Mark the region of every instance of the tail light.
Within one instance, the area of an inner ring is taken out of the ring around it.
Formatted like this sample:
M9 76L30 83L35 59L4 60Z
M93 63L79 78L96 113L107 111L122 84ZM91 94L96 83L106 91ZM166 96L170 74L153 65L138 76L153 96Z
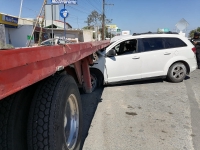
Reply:
M196 52L196 48L194 47L193 46L192 50L195 54Z

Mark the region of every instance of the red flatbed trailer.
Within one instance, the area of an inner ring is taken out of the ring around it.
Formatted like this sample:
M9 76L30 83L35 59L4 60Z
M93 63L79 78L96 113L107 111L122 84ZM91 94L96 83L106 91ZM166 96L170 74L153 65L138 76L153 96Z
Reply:
M82 124L81 113L80 98L75 81L82 85L87 93L91 93L92 89L89 65L93 64L93 53L104 48L109 45L109 41L100 41L98 42L88 42L73 44L24 48L5 50L0 50L0 139L0 149L48 149L52 150L61 148L66 149L79 149ZM29 104L24 104L27 100ZM73 65L73 67L69 67L69 65ZM65 75L61 73L65 71ZM64 126L59 125L64 123Z

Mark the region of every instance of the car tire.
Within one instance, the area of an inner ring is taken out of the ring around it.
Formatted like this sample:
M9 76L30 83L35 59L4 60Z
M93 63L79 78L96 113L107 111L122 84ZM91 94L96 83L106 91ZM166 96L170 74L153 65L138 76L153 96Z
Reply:
M94 89L96 89L101 86L103 85L103 77L102 73L98 70L96 69L90 68L91 80L92 88L92 92L96 90Z
M47 150L45 149L52 150L70 150L68 149L78 150L80 149L82 129L83 124L82 123L82 111L81 100L77 85L72 77L68 75L57 75L50 77L41 84L37 90L32 102L30 110L28 126L28 146L29 150L36 150L40 149Z
M187 71L186 66L182 63L178 62L178 63L173 64L169 69L167 76L167 79L171 82L176 83L181 82L185 79Z

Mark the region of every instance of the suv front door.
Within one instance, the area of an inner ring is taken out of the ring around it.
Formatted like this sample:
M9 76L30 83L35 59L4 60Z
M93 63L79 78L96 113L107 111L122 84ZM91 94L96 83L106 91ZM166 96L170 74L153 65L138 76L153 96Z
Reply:
M106 67L107 73L108 83L121 81L125 81L135 79L140 79L141 77L141 62L140 55L137 51L137 40L135 39L131 40L127 40L122 42L118 44L111 48L114 49L118 55L110 57L106 57Z

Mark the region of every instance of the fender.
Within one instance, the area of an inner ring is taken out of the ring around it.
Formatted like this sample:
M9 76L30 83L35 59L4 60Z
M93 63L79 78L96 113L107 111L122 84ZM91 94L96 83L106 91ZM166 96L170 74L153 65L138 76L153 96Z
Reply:
M186 57L182 56L176 56L172 58L171 58L166 64L164 68L164 73L166 76L171 65L175 63L176 62L183 61L187 63L190 68L188 60Z
M108 78L106 66L106 59L104 54L100 54L98 57L98 59L99 60L95 61L94 65L89 68L94 68L100 70L102 74L104 77L104 84L106 84L108 80Z

